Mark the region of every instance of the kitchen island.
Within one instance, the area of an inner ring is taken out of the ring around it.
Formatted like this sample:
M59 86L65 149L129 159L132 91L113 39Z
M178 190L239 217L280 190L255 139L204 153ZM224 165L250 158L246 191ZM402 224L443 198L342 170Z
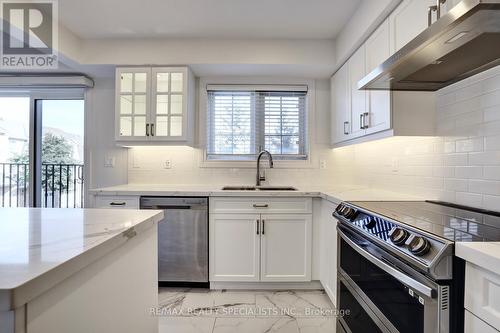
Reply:
M161 211L118 210L112 209L66 209L6 208L0 210L0 333L74 332L158 332L158 320L150 315L150 309L157 305L157 223L164 217Z

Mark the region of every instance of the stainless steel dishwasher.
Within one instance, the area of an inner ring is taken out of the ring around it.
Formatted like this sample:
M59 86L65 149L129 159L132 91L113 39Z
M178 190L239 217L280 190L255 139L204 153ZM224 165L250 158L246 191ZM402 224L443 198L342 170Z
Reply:
M204 287L208 286L208 198L194 197L140 197L140 209L155 209L164 210L164 219L158 224L158 275L159 285L187 285Z

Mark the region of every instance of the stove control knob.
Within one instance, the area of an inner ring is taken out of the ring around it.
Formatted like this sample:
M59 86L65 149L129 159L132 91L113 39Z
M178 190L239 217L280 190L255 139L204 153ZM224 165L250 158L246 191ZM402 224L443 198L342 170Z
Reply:
M377 223L375 219L376 218L370 217L366 223L365 222L365 227L369 229L373 229L376 225Z
M404 244L408 238L409 237L409 233L405 230L400 228L395 228L393 232L391 233L390 238L390 239L395 245L400 246Z
M409 243L408 245L411 252L416 255L419 256L426 255L424 254L428 253L431 247L429 241L424 238L417 236L415 236Z
M347 208L345 212L344 213L344 217L345 217L350 220L352 220L357 214L356 210L355 210L352 208Z
M342 212L345 207L345 206L341 204L337 206L335 210L336 213L340 215L342 215Z

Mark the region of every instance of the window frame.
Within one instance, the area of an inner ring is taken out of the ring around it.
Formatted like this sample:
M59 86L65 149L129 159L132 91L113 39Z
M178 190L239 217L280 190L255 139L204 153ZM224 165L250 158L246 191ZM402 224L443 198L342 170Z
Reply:
M276 78L264 77L201 77L198 82L199 104L199 123L204 125L199 126L198 130L199 138L199 167L204 168L255 168L256 156L252 159L244 159L240 160L230 159L208 159L207 150L207 143L208 101L207 85L233 85L242 87L246 86L251 87L257 86L268 87L268 89L261 88L260 90L272 90L272 86L307 86L306 103L305 107L306 127L304 130L306 137L305 149L308 156L304 159L275 159L274 168L313 168L317 167L315 152L312 148L314 141L313 131L315 122L315 81L312 79Z

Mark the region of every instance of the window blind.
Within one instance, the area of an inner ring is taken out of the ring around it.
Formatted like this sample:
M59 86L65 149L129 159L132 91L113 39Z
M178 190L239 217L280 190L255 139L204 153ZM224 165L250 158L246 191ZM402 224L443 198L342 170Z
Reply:
M207 160L252 160L260 150L265 149L271 152L276 159L307 159L307 136L306 91L248 91L226 90L208 90L207 153Z

